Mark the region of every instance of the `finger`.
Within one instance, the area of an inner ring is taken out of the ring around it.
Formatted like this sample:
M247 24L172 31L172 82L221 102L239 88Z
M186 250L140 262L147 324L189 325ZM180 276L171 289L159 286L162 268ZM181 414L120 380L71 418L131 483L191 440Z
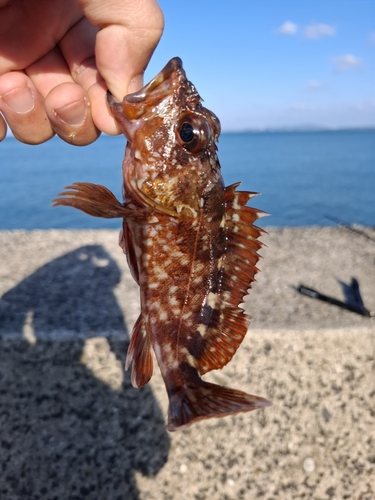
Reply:
M75 24L83 15L81 10L76 0L39 0L35 1L15 0L10 0L8 5L1 9L0 16L0 75L13 70L22 70L32 64L37 59L55 46L57 41L61 39L69 28Z
M39 91L41 95L45 97L45 106L46 112L52 127L59 136L64 141L78 145L86 145L96 140L100 134L93 122L91 115L89 97L83 88L74 82L69 69L58 47L55 48L35 63L28 67L26 71Z
M59 45L61 52L64 57L74 81L83 87L88 94L91 106L91 115L95 125L100 130L110 135L117 135L122 132L113 117L108 107L106 100L107 87L95 64L95 42L98 28L91 25L87 19L85 17L72 28L60 42Z
M103 80L93 85L89 90L88 93L90 99L92 118L97 128L108 135L118 135L122 133L121 129L115 120L107 104L107 86Z
M29 144L39 144L46 141L54 135L54 133L46 114L43 99L30 79L22 72L14 71L0 76L0 111L4 116L15 137L21 142Z
M42 97L45 98L53 88L63 83L72 83L73 79L66 62L58 46L56 46L42 57L32 64L28 66L25 70L26 73L33 82Z
M49 119L55 132L60 138L69 143L82 146L93 142L99 137L100 132L94 124L92 118L90 100L88 94L78 84L71 82L67 82L54 87L47 96L45 100L45 107Z
M114 96L120 100L128 93L139 89L142 84L143 73L162 33L164 24L163 15L160 8L155 0L144 0L140 1L128 0L108 0L104 2L100 0L78 0L85 15L93 25L98 25L101 29L97 36L96 45L96 64L109 89Z
M96 36L98 32L98 28L92 25L84 16L80 21L75 24L66 34L59 43L59 48L64 59L69 69L69 72L73 80L87 91L94 84L102 79L97 69L95 61L95 46Z
M6 136L7 130L7 126L5 121L1 115L0 113L0 143Z

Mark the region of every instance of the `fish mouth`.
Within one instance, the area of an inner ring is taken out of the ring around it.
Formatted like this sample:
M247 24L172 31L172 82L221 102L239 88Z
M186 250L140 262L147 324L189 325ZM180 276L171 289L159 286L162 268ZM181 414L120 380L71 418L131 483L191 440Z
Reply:
M121 127L131 146L136 133L154 112L153 108L170 96L173 96L175 89L182 87L187 80L182 61L179 57L173 57L166 65L149 83L139 90L124 97L122 102L118 102L114 96L107 90L107 101L113 115L118 123ZM134 195L139 198L141 202L150 207L157 212L178 218L181 217L182 206L181 210L165 206L153 199L141 189L139 185L130 178L135 172L125 169L125 184L132 190Z
M178 57L173 57L167 64L148 84L138 91L128 95L124 98L127 102L135 104L143 102L150 94L156 92L156 94L163 94L169 91L171 87L172 74L179 70L182 70L183 68L182 60Z
M169 95L174 87L179 84L178 74L186 78L183 68L182 60L178 57L173 57L167 64L149 83L139 90L124 97L122 103L118 102L111 93L107 90L107 101L115 117L121 122L125 119L130 121L141 118L150 108L155 105Z

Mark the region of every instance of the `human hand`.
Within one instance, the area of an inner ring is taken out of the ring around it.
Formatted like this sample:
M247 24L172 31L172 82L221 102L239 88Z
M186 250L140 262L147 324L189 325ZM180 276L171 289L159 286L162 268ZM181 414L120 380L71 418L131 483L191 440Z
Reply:
M77 145L85 145L95 141L102 131L113 136L120 131L108 109L106 101L107 88L120 101L124 95L142 88L143 73L160 38L163 28L163 16L156 0L0 0L0 141L5 137L7 126L5 120L17 139L28 144L39 144L51 138L55 133L67 142Z

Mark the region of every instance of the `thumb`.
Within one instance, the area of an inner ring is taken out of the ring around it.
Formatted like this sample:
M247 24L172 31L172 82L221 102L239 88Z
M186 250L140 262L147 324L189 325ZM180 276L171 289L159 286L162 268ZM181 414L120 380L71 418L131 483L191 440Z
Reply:
M95 52L97 69L105 81L108 89L117 99L122 100L123 96L139 89L143 84L143 74L163 32L164 21L162 12L156 0L99 0L77 0L90 23L99 27L99 33L97 34Z

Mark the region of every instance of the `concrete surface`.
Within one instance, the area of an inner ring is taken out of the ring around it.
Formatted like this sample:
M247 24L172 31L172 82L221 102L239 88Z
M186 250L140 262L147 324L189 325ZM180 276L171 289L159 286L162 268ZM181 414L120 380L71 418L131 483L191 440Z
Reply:
M211 373L205 378L271 399L274 405L266 410L201 422L184 431L170 434L164 428L168 400L157 368L150 384L139 390L133 389L123 364L132 326L138 315L138 291L128 271L115 231L17 231L0 233L0 499L112 500L161 499L214 500L257 499L374 500L375 492L375 321L298 294L294 288L302 283L343 301L352 277L357 278L366 308L375 311L375 230L361 228L365 235L338 228L270 229L260 266L262 271L246 305L254 320L239 352L223 370Z

